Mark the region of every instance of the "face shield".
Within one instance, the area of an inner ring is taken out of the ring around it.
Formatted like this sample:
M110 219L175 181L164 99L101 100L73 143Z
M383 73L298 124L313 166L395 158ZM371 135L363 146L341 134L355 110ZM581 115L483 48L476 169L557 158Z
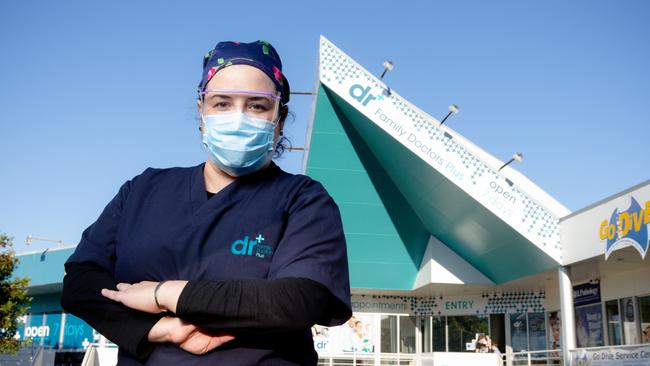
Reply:
M275 92L208 89L200 93L203 143L208 152L213 164L221 170L234 177L245 175L263 168L271 160L275 145L274 138L279 119L280 92Z
M207 89L199 94L201 102L201 116L237 113L242 113L255 119L268 121L273 123L277 123L279 119L279 108L281 97L280 92L249 91L237 90Z

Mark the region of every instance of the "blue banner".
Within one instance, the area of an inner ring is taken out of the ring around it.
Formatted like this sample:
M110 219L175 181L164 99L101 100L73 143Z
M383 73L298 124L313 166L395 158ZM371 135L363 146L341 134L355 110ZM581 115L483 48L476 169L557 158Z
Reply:
M576 332L577 347L598 347L604 345L603 325L601 304L596 304L577 308L575 310Z
M574 306L579 306L591 304L596 303L600 303L601 300L599 283L591 284L593 283L587 283L579 285L573 287Z

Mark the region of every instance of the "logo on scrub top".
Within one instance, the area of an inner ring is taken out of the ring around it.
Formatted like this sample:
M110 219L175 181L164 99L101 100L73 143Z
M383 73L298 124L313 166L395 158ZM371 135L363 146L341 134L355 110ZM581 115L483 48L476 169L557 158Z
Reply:
M243 239L235 240L231 245L231 253L235 255L244 256L253 256L259 258L264 258L268 255L273 255L273 248L267 245L261 244L265 239L262 234L258 234L258 236L252 239L245 235Z
M647 253L649 244L648 239L648 224L650 224L650 201L645 202L643 209L632 196L630 206L626 211L619 212L617 207L610 217L609 221L605 220L602 221L599 232L601 241L607 239L606 243L605 260L616 248L626 245L632 245L641 255L643 259Z

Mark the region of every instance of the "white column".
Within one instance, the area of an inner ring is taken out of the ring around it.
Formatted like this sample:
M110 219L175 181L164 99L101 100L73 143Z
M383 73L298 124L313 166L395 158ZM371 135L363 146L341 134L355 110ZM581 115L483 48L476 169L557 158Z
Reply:
M571 281L569 274L569 268L561 265L558 269L558 274L560 298L561 339L561 343L564 360L564 365L569 365L570 361L570 355L569 350L576 349L576 341L575 324L573 302L573 293Z
M63 345L65 333L66 321L67 320L66 313L63 312L61 318L60 328L59 341L59 345L58 349L61 350L63 349Z

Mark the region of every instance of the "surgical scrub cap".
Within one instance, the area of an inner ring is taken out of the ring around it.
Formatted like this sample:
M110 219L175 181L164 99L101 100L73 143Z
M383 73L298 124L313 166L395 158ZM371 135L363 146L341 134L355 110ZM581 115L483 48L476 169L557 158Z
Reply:
M220 42L210 51L204 57L202 78L199 84L198 89L199 93L204 91L208 83L218 70L225 67L237 64L243 64L255 67L266 73L276 86L277 90L281 91L281 102L283 105L289 102L290 89L288 81L282 72L282 63L280 57L273 46L266 41L258 40L259 41L249 43L235 42L230 41Z

